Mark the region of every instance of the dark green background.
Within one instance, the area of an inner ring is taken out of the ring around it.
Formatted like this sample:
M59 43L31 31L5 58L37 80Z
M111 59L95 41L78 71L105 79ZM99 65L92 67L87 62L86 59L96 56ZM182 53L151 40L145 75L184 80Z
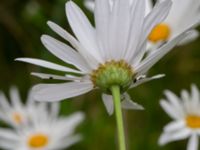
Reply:
M48 52L42 45L40 41L40 36L45 33L60 39L57 35L50 30L46 24L46 20L52 20L71 32L66 18L64 9L66 0L1 0L0 3L0 89L8 93L8 90L11 85L18 85L22 96L25 101L26 93L31 86L37 83L46 82L29 75L31 71L53 72L51 70L43 69L36 66L18 62L13 60L18 57L31 57L44 59L63 64L63 63ZM196 83L199 88L200 86L200 37L197 40L185 46L174 49L151 69L149 75L153 75L161 73L165 73L167 77L144 84L129 91L134 101L135 101L141 104L145 107L145 111L124 111L125 121L129 150L169 150L186 149L186 140L168 144L162 148L157 145L157 141L164 125L170 121L170 119L159 106L159 99L163 97L163 89L169 89L179 94L180 90L184 88L189 89L191 83ZM62 107L61 114L66 115L81 110L86 113L86 118L76 131L82 133L84 140L68 149L73 150L112 150L117 149L117 143L115 121L114 116L109 117L106 112L100 97L100 91L93 91L85 95L73 98L73 100L66 100L61 102ZM92 22L92 14L83 7L83 0L75 0L76 3L81 6Z

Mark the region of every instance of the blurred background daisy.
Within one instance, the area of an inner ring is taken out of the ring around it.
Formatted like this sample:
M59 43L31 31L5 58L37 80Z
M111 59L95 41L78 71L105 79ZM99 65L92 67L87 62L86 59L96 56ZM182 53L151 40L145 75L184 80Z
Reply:
M28 123L29 113L30 110L33 109L34 105L32 105L33 99L30 98L30 94L27 99L27 103L25 106L22 102L19 93L18 89L15 87L11 87L10 90L9 94L10 100L8 98L7 99L5 95L1 90L0 95L0 119L4 122L11 126L15 127L19 127L23 125L24 124Z
M0 106L1 114L0 112L1 120L15 128L0 127L0 148L7 150L61 150L69 147L74 144L78 142L82 139L82 136L78 134L74 134L76 127L82 122L84 118L84 114L80 112L74 113L67 117L59 117L60 107L59 103L38 103L32 100L31 91L28 96L28 100L26 105L23 105L19 96L19 93L16 87L12 87L10 91L10 96L12 104L9 105L8 101L5 96L1 91L0 100Z
M189 26L195 22L199 22L200 25L200 1L198 0L182 0L181 3L181 8L180 5L180 1L178 0L172 0L173 4L169 14L167 18L161 23L155 26L151 33L150 34L148 39L149 41L148 47L151 51L152 50L166 42L172 39L182 32ZM197 39L199 36L199 31L194 29L183 39L183 40L179 42L179 45L182 45L187 44L192 41ZM145 0L151 2L149 5L150 11L153 4L151 0L150 0ZM158 0L158 2L162 2L164 0Z
M78 124L82 121L84 117L82 113L76 113L64 118L58 118L58 116L51 116L50 112L46 112L45 116L44 113L44 109L40 110L36 108L34 112L35 113L31 123L25 125L21 128L15 129L0 128L0 146L2 149L17 150L60 150L65 149L76 143L80 141L82 137L78 134L73 133Z
M180 98L170 91L165 91L166 99L167 100L161 100L160 103L162 107L165 111L173 120L168 124L164 127L164 130L159 140L159 144L162 145L166 144L173 141L183 140L184 139L189 138L189 139L186 150L198 150L199 145L200 127L200 92L196 85L191 85L191 93L185 90L182 90Z

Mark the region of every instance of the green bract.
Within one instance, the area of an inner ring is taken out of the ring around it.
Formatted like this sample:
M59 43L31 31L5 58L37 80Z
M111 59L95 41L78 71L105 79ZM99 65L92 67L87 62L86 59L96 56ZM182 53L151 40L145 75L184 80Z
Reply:
M94 70L91 75L91 79L96 87L98 87L103 91L107 93L110 93L110 90L111 86L116 85L120 87L122 92L126 90L130 85L132 82L132 80L134 73L131 67L123 60L117 61L111 60L111 61L104 63L106 64L102 64L97 68L99 69Z

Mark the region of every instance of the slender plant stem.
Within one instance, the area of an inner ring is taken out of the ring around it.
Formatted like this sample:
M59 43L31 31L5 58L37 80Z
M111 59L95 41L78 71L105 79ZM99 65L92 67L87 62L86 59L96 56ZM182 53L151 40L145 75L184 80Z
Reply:
M120 87L118 86L113 86L112 85L111 90L113 97L115 109L116 120L117 124L118 135L119 149L120 150L126 150L125 137L124 131L123 120L122 112L121 107L120 92Z

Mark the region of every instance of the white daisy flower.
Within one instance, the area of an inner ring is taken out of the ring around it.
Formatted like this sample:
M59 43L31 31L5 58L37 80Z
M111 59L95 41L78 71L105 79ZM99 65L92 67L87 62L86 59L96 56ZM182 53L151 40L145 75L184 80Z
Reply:
M12 127L17 127L28 122L30 116L29 115L29 111L34 108L33 103L33 99L31 98L31 94L28 95L27 101L26 105L23 104L21 98L20 98L18 89L16 87L12 87L11 89L10 87L10 104L9 101L6 97L4 93L0 91L0 119L9 125L14 126Z
M162 145L166 144L172 141L175 141L184 139L189 138L189 141L187 146L187 150L198 150L198 136L200 136L200 93L198 89L195 85L192 85L191 88L191 94L190 94L185 90L184 89L181 93L181 97L180 98L178 97L173 93L169 91L165 91L165 94L167 98L167 100L161 100L160 104L165 111L165 112L174 120L164 127L164 130L159 140L159 144Z
M54 55L68 64L72 64L76 67L72 69L66 66L62 66L54 63L42 60L29 58L19 58L15 60L26 62L66 73L72 73L78 75L67 75L63 76L40 73L34 73L32 74L44 79L56 79L69 82L54 84L42 84L36 85L33 89L35 99L43 101L57 101L86 93L97 88L101 89L107 97L111 92L110 87L114 85L120 86L122 96L128 89L144 82L164 76L160 75L148 78L145 75L148 70L167 53L182 39L186 36L186 33L181 33L170 41L161 47L154 54L144 57L147 51L146 47L148 35L154 27L165 19L170 9L172 4L170 0L166 0L156 4L152 11L145 17L145 0L135 0L131 2L123 0L114 0L112 5L108 0L96 0L94 13L95 15L95 29L91 24L87 18L78 6L74 2L70 1L66 3L66 12L69 23L76 37L76 38L56 24L48 20L49 27L63 38L69 42L71 46L65 44L48 35L42 35L41 40L45 47ZM136 107L135 103L130 103L129 99L124 99L131 105L129 107L141 109L141 107ZM111 108L110 104L106 104L107 108ZM113 112L110 109L109 112Z
M195 22L199 22L200 24L200 1L198 0L182 0L180 6L180 0L172 0L173 4L168 16L167 17L164 21L156 25L154 28L151 32L148 38L149 39L148 48L151 50L155 49L155 48L160 46L164 42L168 41L172 39L181 33ZM199 33L198 30L192 29L190 33L178 43L180 45L186 44L194 40L199 37ZM158 0L158 2L162 2L164 0ZM149 0L149 2L153 2L151 1ZM148 6L151 7L151 6L152 5Z
M53 107L50 109L47 108L47 104L39 104L38 106L34 105L35 107L32 113L31 114L31 119L29 123L24 125L23 126L22 128L18 128L14 130L10 129L0 128L0 147L4 149L11 150L59 150L64 149L69 147L75 143L81 140L81 136L77 134L78 135L74 135L74 131L78 124L83 120L84 116L83 114L79 112L73 114L68 117L58 117L58 115L59 109L58 104Z

